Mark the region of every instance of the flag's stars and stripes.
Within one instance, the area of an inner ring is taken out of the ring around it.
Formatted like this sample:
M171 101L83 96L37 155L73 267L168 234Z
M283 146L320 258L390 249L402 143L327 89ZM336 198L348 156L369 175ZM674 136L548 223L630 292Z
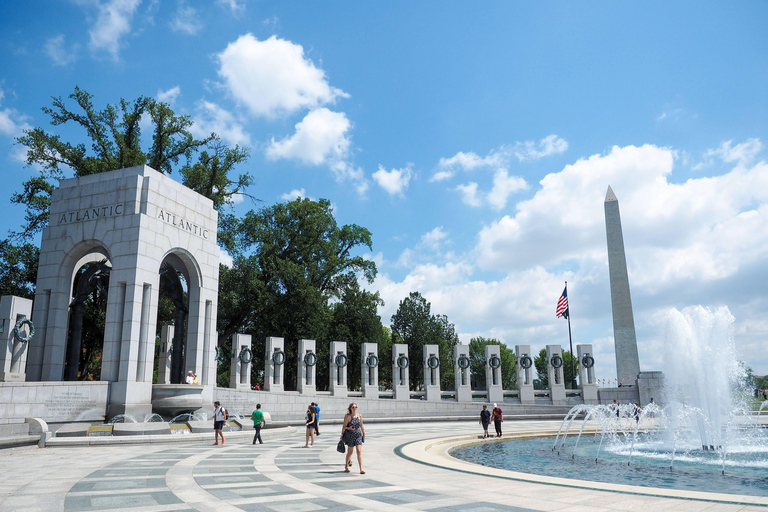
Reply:
M562 317L567 319L569 313L568 309L567 286L564 289L562 294L559 299L557 303L556 311L556 315L558 318Z

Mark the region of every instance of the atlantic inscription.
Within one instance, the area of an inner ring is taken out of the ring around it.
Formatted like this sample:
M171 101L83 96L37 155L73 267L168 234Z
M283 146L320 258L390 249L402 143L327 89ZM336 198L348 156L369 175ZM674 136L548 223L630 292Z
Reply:
M157 218L180 229L185 230L203 238L204 239L208 240L209 236L209 230L172 213L160 209Z
M103 218L123 215L124 211L124 204L119 204L81 209L79 210L66 212L59 214L58 221L59 224L66 224Z

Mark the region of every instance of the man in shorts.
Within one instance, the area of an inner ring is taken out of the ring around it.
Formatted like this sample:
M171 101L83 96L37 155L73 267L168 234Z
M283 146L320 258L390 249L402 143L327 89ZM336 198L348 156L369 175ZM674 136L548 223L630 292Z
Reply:
M227 414L225 409L221 407L220 402L216 401L214 404L214 424L215 440L214 445L219 445L218 439L220 435L221 438L221 444L223 445L225 441L222 430L227 418Z

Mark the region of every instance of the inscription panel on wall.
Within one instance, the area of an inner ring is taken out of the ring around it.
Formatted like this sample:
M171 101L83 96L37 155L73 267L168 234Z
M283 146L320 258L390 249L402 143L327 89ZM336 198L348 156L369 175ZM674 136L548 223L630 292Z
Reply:
M106 406L106 387L103 394L99 390L93 389L83 390L74 388L54 389L50 399L45 401L45 420L50 421L101 421L105 418ZM88 391L97 391L94 394Z

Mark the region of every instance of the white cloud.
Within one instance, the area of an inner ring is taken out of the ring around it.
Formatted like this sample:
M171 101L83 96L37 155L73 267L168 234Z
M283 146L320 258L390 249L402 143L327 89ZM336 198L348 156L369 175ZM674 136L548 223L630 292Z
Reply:
M287 115L306 108L313 109L333 102L340 97L349 97L346 93L329 85L324 72L305 56L302 46L274 36L261 42L251 34L246 34L229 44L225 50L218 55L220 67L218 72L234 99L248 108L253 115L271 118Z
M217 245L217 249L219 253L219 263L231 269L234 263L232 256L224 249Z
M493 181L493 187L487 196L487 200L491 207L497 210L503 209L506 205L508 197L513 193L527 189L528 186L524 179L516 176L509 176L506 170L501 169L495 173Z
M513 148L513 152L516 158L521 161L527 161L540 159L552 155L564 153L568 148L568 143L564 139L552 134L538 141L538 143L531 141L517 142Z
M742 166L747 165L752 162L761 151L763 146L760 140L756 138L751 138L732 147L733 140L723 141L718 148L707 150L704 155L705 160L716 157L726 163L731 163L735 162Z
M404 190L408 187L412 174L412 165L408 164L405 168L388 171L380 165L377 171L373 173L372 177L376 183L390 195L404 196Z
M316 165L331 164L345 159L349 150L350 142L347 134L351 125L345 114L331 111L324 107L310 111L303 120L295 125L295 134L278 141L272 140L266 151L267 157L274 160L281 159L297 160L308 165Z
M195 35L204 27L196 9L187 5L184 0L179 0L177 3L177 9L176 14L173 19L169 24L173 31L180 32L190 35Z
M60 66L65 66L70 64L76 60L77 56L77 52L79 48L79 44L74 44L67 48L64 34L58 34L60 35L48 39L45 45L45 49L48 56L53 60L55 65Z
M457 170L466 171L472 171L479 168L490 168L507 166L508 160L508 156L502 147L500 151L492 151L485 157L480 157L476 154L472 152L467 153L459 152L451 158L441 158L437 166L437 170L430 179L431 182L445 180L453 176Z
M241 13L245 10L246 0L217 0L219 4L229 9L232 13L236 15Z
M741 165L756 154L759 140L739 149L731 143L723 153L736 167L722 175L688 180L681 183L672 182L676 151L651 145L615 147L608 153L583 159L543 178L533 196L515 205L516 214L504 216L484 226L478 234L476 247L458 256L427 258L428 240L441 242L439 230L402 252L398 263L408 269L405 276L393 280L382 267L374 287L387 304L380 312L385 322L397 309L398 302L417 289L431 302L433 311L447 315L467 342L469 333L493 336L511 344L530 344L536 351L549 343L562 344L567 335L566 323L554 316L554 307L565 280L569 282L569 296L574 306L574 343L593 343L599 379L615 377L603 203L607 186L611 185L619 198L638 338L641 345L641 369L659 370L664 328L661 312L683 304L729 305L737 320L735 331L742 350L753 350L764 341L768 328L761 314L768 305L762 284L768 276L768 164Z
M213 132L217 134L222 140L230 144L236 144L242 146L248 146L251 144L250 137L244 128L242 123L231 113L225 109L214 103L206 101L199 101L196 106L196 111L194 119L194 123L189 131L198 138L203 138L208 136Z
M480 207L482 204L482 200L478 196L478 184L474 182L471 182L465 185L458 185L455 190L459 191L462 197L462 201L467 205L473 207Z
M280 198L285 201L291 201L298 198L304 198L308 197L304 188L299 189L294 189L287 193L281 195Z
M420 243L433 250L434 251L439 251L441 243L447 239L448 235L441 226L435 228L431 231L425 234L421 238Z
M91 49L98 51L102 50L107 52L113 60L117 61L122 38L130 33L132 18L141 0L111 0L106 2L97 4L98 14L97 18L89 32Z
M177 98L181 95L181 90L179 85L165 91L159 90L157 94L157 99L161 102L167 103L173 106Z
M33 128L26 121L27 117L16 110L11 108L0 108L0 134L10 137L17 137L22 135L23 131ZM3 101L5 95L4 91L0 88L0 107L2 107Z

